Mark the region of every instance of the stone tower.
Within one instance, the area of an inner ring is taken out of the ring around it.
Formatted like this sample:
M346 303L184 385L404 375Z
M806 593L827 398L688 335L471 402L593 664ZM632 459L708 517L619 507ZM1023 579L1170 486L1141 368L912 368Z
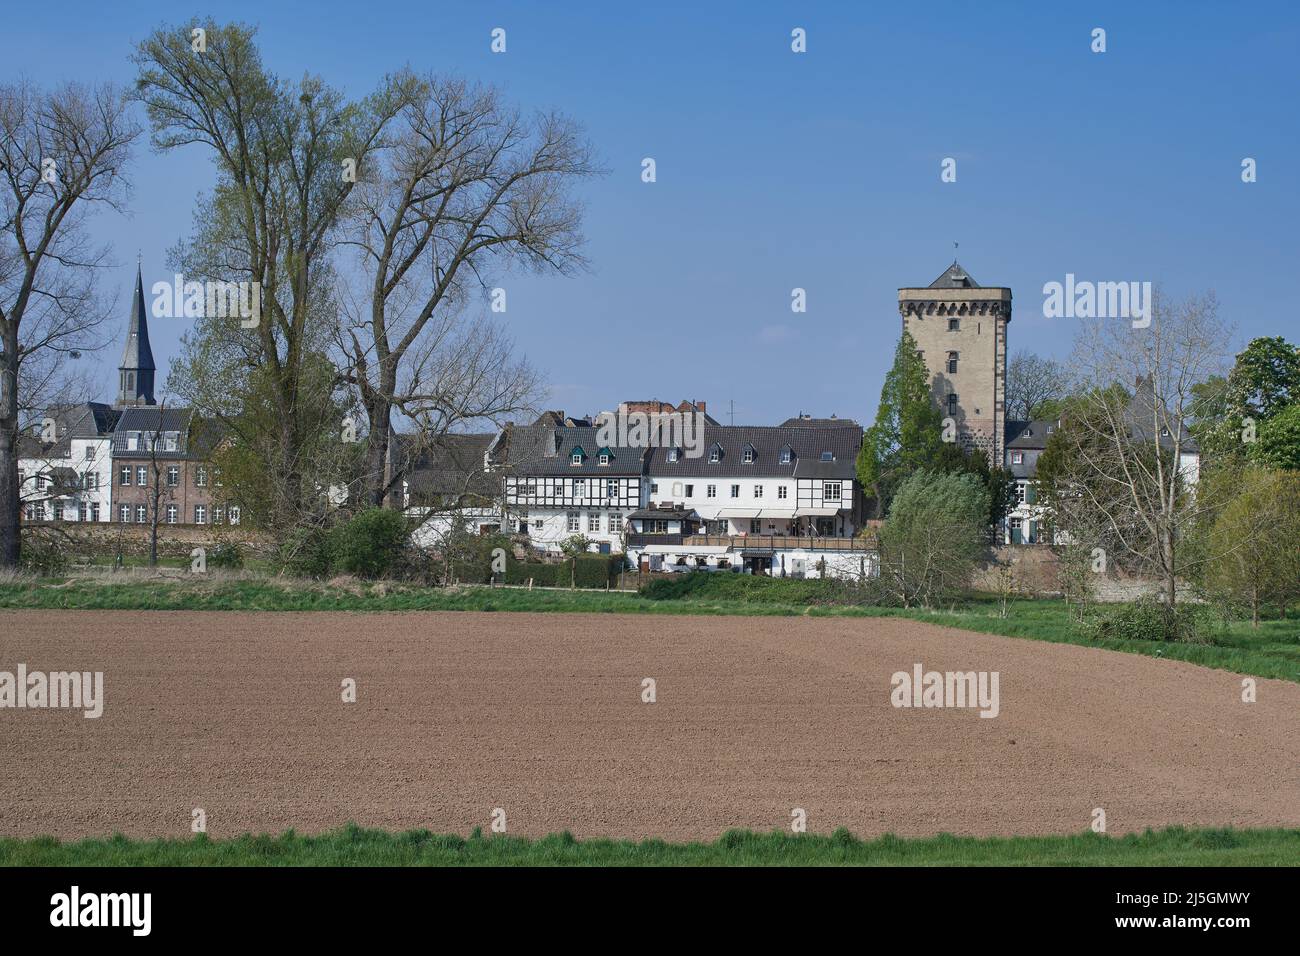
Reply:
M1003 287L982 288L956 261L926 288L908 287L898 289L898 302L904 330L910 332L922 354L927 369L933 398L945 418L953 418L958 441L966 447L985 450L993 467L1004 465L1007 326L1011 317L1011 289Z
M119 370L119 392L115 405L119 407L155 405L154 384L156 368L151 349L143 294L141 273L138 268L137 279L131 313L128 320L127 336L123 355Z

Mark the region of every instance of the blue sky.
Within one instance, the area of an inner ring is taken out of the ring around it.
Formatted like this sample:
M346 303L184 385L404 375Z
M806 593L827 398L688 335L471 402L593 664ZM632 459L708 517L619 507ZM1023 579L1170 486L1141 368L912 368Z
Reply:
M900 326L895 290L928 283L949 264L957 240L960 260L979 283L1013 288L1010 347L1066 359L1075 332L1071 320L1042 317L1042 285L1073 273L1082 280L1154 280L1176 296L1214 288L1239 344L1257 335L1296 335L1292 294L1299 256L1300 193L1295 176L1300 15L1286 3L780 3L332 2L306 4L219 2L195 13L257 24L265 61L286 78L313 71L351 95L364 96L385 72L407 64L497 84L523 108L557 108L583 123L609 175L583 186L591 272L574 278L507 275L509 333L551 384L550 407L594 413L625 399L702 399L723 422L733 400L737 423L771 424L800 411L871 421ZM188 22L175 4L100 1L12 12L0 43L5 78L130 82L132 46L160 24ZM169 277L165 251L189 232L195 197L212 184L212 166L200 147L156 156L143 138L135 159L130 216L96 219L96 235L112 243L120 266L109 278L124 328L138 249L147 283ZM154 319L150 328L160 369L174 356L186 319ZM121 338L100 353L104 399L111 400ZM1258 160L1258 183L1241 183L1242 158ZM957 183L939 181L943 158L957 158ZM791 53L790 31L805 28L809 52ZM793 287L807 289L808 312L791 313ZM494 27L508 31L505 55L488 49ZM1107 53L1090 52L1092 28L1106 29ZM656 159L658 182L641 182L641 159Z

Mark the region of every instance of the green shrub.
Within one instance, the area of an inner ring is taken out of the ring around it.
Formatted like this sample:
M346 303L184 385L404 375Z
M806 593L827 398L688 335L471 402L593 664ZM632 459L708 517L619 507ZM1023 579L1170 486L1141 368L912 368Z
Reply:
M24 571L46 577L52 577L65 573L69 564L67 552L61 543L48 536L35 535L22 541L22 546L20 566Z
M1172 609L1165 603L1149 597L1098 612L1087 624L1089 635L1096 639L1108 639L1152 641L1174 641L1188 643L1210 643L1219 621L1214 610L1206 605L1179 603Z
M375 507L360 511L349 520L333 528L329 533L329 562L332 570L367 578L377 578L388 574L398 565L409 544L409 529L405 516L399 511Z
M531 578L535 587L573 587L592 589L604 589L615 581L623 562L623 555L598 555L592 554L576 558L576 567L572 557L556 563L507 561L505 584L526 584Z
M242 550L236 542L221 542L207 552L207 566L217 568L239 569L244 567L244 556Z
M330 538L328 530L320 527L310 526L297 529L289 534L279 547L279 564L281 571L295 577L320 578L328 577L331 569Z

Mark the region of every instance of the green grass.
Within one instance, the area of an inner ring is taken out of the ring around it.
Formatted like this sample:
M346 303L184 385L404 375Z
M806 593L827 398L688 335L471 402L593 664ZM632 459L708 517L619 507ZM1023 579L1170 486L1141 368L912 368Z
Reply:
M662 841L577 840L566 832L536 840L504 835L484 836L478 829L469 838L418 831L395 833L349 827L315 837L287 833L212 840L205 835L175 840L131 840L122 836L63 843L47 837L26 840L0 839L0 866L627 866L857 865L890 866L1300 866L1300 830L1170 829L1113 837L1089 833L1041 837L975 838L947 835L905 839L890 835L863 842L842 829L829 836L731 831L712 843L669 843Z
M750 599L714 599L690 596L675 600L651 600L634 593L474 587L440 589L398 584L333 585L245 575L171 579L138 577L126 574L91 578L76 577L37 581L12 580L0 582L0 608L283 611L409 611L432 610L507 612L555 612L838 617L903 617L971 631L1094 647L1183 661L1245 674L1300 682L1300 624L1295 620L1265 620L1257 630L1244 621L1228 622L1207 645L1114 639L1094 640L1074 623L1060 600L1021 599L1010 602L1007 617L1000 616L994 599L976 597L948 610L898 609L846 605L779 603L767 587Z

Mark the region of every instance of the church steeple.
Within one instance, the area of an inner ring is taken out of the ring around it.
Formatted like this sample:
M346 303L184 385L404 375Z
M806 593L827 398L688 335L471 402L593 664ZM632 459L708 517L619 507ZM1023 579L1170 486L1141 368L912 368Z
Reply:
M143 293L142 276L138 266L136 285L123 356L119 367L120 383L116 405L120 407L146 405L151 406L156 404L154 396L154 380L156 368L150 345Z

